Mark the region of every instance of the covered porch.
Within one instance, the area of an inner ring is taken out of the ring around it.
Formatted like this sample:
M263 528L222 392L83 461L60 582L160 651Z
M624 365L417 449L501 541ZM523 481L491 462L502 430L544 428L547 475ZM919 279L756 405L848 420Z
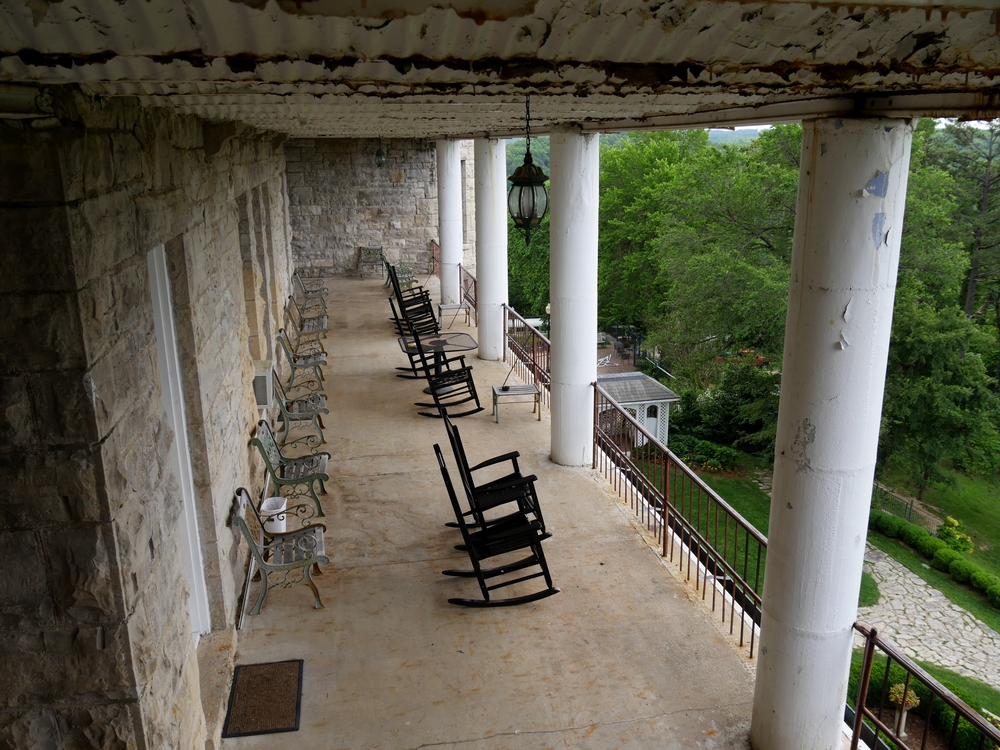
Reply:
M304 585L269 591L261 615L247 616L239 638L236 664L304 658L301 723L294 744L329 748L502 747L642 748L741 747L745 745L753 692L752 663L693 589L660 555L657 545L602 476L591 468L559 466L549 459L549 408L538 423L528 404L503 403L499 425L490 416L490 388L507 377L507 364L470 358L485 411L457 421L472 462L511 450L520 450L522 471L538 474L538 493L552 538L544 543L558 596L518 607L474 611L447 604L451 596L479 596L475 580L445 578L440 570L469 564L453 546L461 541L457 530L444 527L452 514L431 446L440 442L454 474L454 465L442 422L416 415L421 381L395 378L395 367L404 361L388 318L387 295L379 280L326 279L330 289L331 331L324 343L330 355L325 390L330 406L324 449L331 453L329 495L323 498L330 565L317 580L326 609L316 611ZM223 748L273 747L275 734L223 740Z

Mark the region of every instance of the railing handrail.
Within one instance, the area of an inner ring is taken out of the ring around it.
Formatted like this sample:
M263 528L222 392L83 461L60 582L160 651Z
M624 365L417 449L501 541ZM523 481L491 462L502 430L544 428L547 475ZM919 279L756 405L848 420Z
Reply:
M856 622L853 627L859 633L912 675L916 676L932 693L993 742L1000 744L1000 729L994 726L977 711L963 701L911 659L894 644L880 637L876 629L860 622ZM862 706L855 706L855 710L861 711ZM864 664L863 669L867 666L870 671L870 664ZM861 698L860 694L854 698Z
M523 323L525 327L542 340L547 345L551 346L550 340L538 329L532 326L513 308L504 302L503 307L514 318Z
M617 405L620 411L631 424L649 441L666 454L681 470L685 475L698 485L698 487L722 507L728 513L751 533L755 540L765 547L767 546L767 538L758 529L731 506L706 483L684 462L674 454L653 435L649 432L618 402L604 389L596 381L593 385L596 391Z

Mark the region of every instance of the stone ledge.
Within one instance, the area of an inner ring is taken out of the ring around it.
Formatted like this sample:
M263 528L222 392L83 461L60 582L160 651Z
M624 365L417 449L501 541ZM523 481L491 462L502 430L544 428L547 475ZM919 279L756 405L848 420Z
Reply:
M198 646L198 658L202 704L206 722L206 750L215 750L220 746L222 729L225 718L234 664L237 641L236 628L229 628L202 636Z

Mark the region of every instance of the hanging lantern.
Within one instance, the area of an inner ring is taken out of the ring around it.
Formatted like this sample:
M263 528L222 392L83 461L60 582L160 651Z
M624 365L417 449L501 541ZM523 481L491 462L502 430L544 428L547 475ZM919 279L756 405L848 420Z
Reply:
M540 225L548 206L548 196L545 184L549 179L540 168L534 165L530 150L530 114L529 103L526 98L526 153L523 162L508 179L512 183L508 195L508 209L516 227L524 231L526 244L530 244L531 231Z
M377 150L375 154L375 163L378 168L384 168L386 161L386 152L381 142L381 139L379 138Z

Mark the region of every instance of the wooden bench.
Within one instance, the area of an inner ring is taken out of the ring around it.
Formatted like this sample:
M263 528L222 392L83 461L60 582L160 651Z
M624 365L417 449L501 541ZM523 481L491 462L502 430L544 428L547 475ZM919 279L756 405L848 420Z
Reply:
M326 515L317 493L317 484L320 494L327 494L325 483L329 478L327 471L330 454L326 452L319 452L297 457L285 457L281 451L267 421L262 419L258 424L256 436L251 440L251 444L257 447L264 462L266 471L274 485L274 493L293 501L307 499L309 504L297 503L288 507L287 512L296 516L303 525L308 525L311 518Z
M260 591L250 611L252 615L259 614L268 589L275 586L284 587L300 582L306 583L313 590L315 609L324 609L317 587L312 579L313 573L321 573L319 566L331 562L325 553L324 524L315 524L290 532L267 532L264 522L246 490L240 487L236 492L232 517L232 524L246 540L250 550L251 558L244 587L243 607L245 607L255 569L260 571Z

